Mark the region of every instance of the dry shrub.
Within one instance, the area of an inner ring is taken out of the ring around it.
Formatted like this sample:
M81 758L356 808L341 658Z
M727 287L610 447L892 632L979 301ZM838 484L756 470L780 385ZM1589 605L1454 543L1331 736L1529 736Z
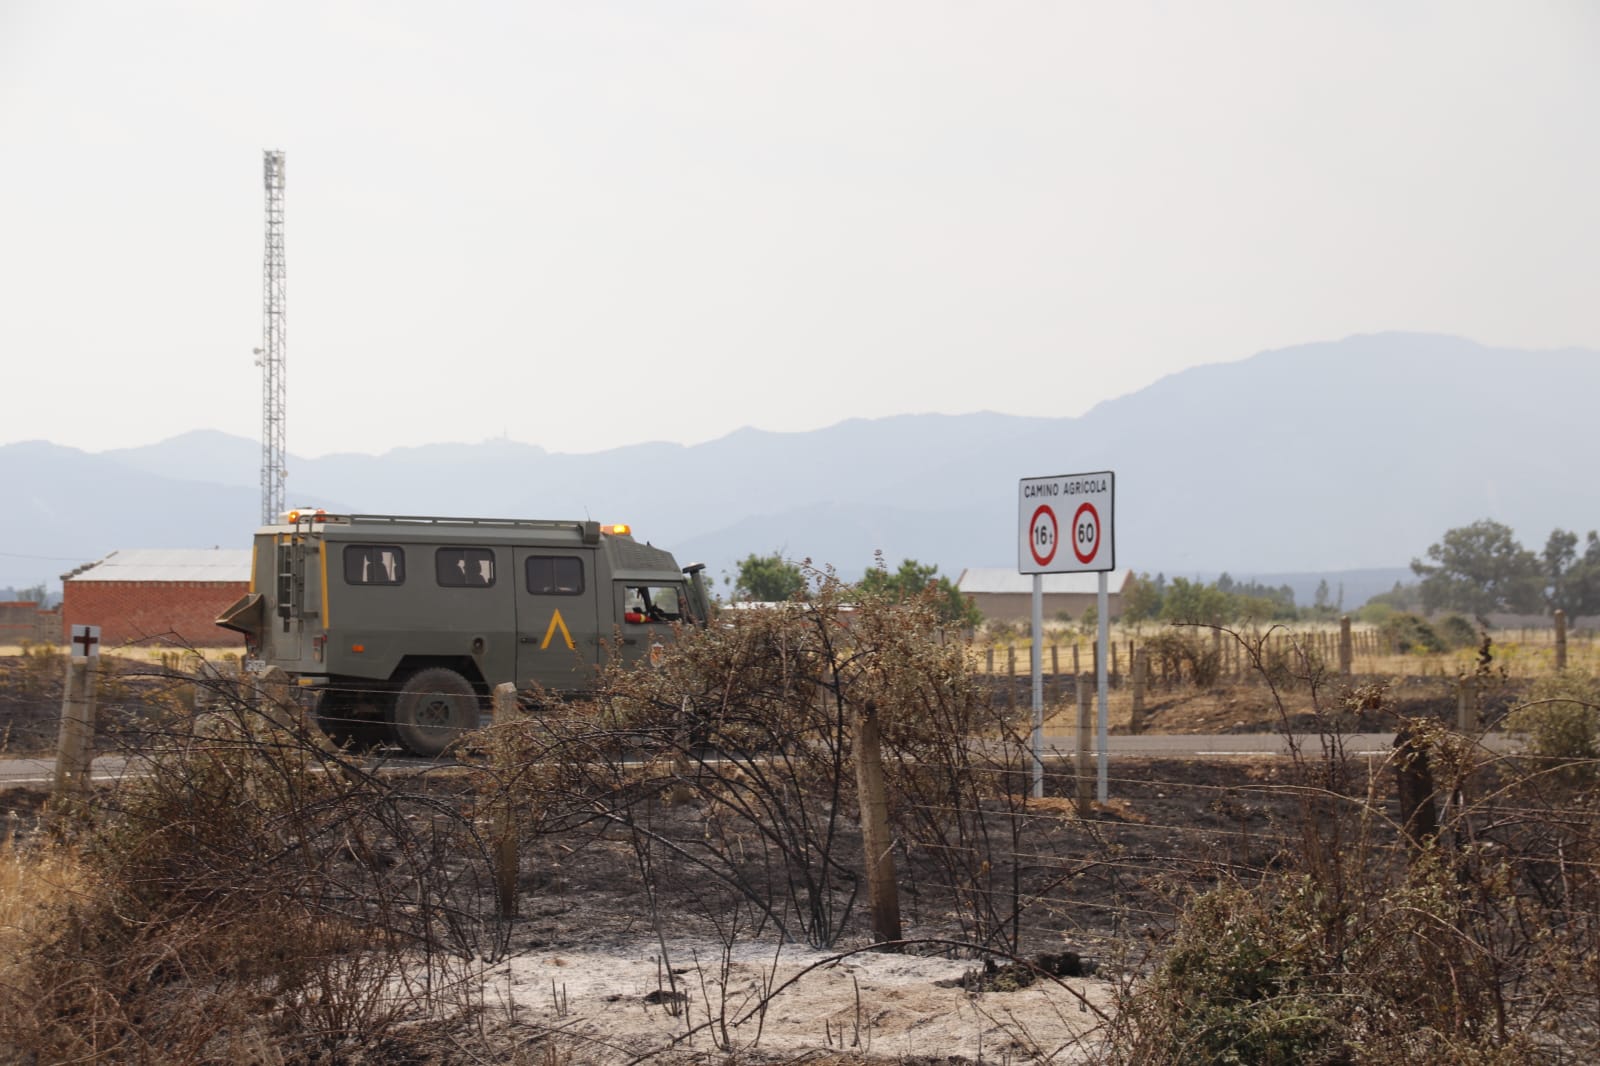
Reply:
M651 908L668 864L754 906L762 920L809 944L828 947L846 933L863 886L854 746L858 717L870 705L878 710L893 816L906 847L938 866L963 928L976 944L1014 944L1018 903L1014 813L1023 800L1023 756L1015 721L993 708L982 680L970 675L967 638L942 629L936 597L896 598L841 584L830 574L818 574L810 602L723 613L710 628L682 630L655 668L613 665L603 672L594 701L575 709L548 708L496 732L494 766L543 764L553 772L499 775L517 793L510 806L536 815L538 833L601 820L632 842L644 903Z
M1102 1057L1109 1063L1495 1064L1592 1061L1600 1050L1600 919L1600 833L1596 833L1597 795L1591 790L1550 792L1542 761L1491 760L1481 748L1432 719L1401 719L1399 745L1384 774L1369 775L1364 796L1336 733L1323 735L1320 758L1293 754L1301 806L1294 843L1255 871L1235 870L1217 887L1190 897L1147 976L1129 978ZM1386 716L1386 693L1378 688L1348 695L1375 718ZM1382 787L1392 774L1399 807Z
M852 829L848 799L853 795L851 675L855 658L844 586L824 574L812 601L723 614L717 624L701 629L683 628L656 668L612 664L600 677L598 690L584 717L569 722L578 732L532 743L561 752L564 802L578 801L573 817L599 816L629 835L644 890L653 893L662 859L685 864L746 901L786 933L817 947L831 945L843 931L857 898L860 872L841 850ZM706 810L704 821L690 830L671 824L663 809L687 802ZM553 728L542 716L523 728L542 735ZM628 756L643 751L658 757L643 765Z
M1596 760L1600 758L1600 687L1592 677L1570 670L1536 680L1526 703L1512 710L1505 722L1508 731L1525 735L1530 756L1547 760L1553 777L1571 784L1579 785L1594 781Z
M208 718L198 736L176 737L150 753L147 773L75 807L72 820L56 814L56 842L42 837L25 859L10 858L6 887L29 885L29 893L4 896L11 942L0 992L0 1045L20 1061L268 1064L331 1061L362 1054L380 1062L408 1037L408 1020L454 1005L441 994L504 944L494 933L468 819L433 797L408 795L345 764L305 734L266 721L238 700L228 711Z
M1301 1066L1365 1063L1440 1063L1519 1064L1534 1060L1537 1044L1531 1034L1498 1028L1495 1004L1498 994L1483 946L1473 940L1454 871L1428 861L1392 889L1349 900L1300 874L1249 885L1231 881L1195 898L1183 913L1171 943L1152 977L1127 996L1115 1024L1111 1061L1159 1066L1201 1062Z
M1160 631L1153 635L1145 645L1152 659L1152 666L1163 676L1185 680L1199 688L1209 688L1217 683L1221 670L1221 658L1212 639L1210 627L1183 626Z

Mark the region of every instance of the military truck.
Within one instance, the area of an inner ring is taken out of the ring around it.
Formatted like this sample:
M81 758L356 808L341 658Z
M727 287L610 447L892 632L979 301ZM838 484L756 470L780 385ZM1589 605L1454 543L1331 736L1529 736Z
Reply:
M438 755L479 722L492 687L507 681L557 694L578 694L591 688L605 656L656 657L678 625L705 625L710 605L699 564L680 568L669 552L634 539L628 526L593 522L348 514L303 509L255 533L249 592L218 617L217 625L245 634L249 668L280 667L315 695L315 716L332 738L362 745L391 742L424 756Z

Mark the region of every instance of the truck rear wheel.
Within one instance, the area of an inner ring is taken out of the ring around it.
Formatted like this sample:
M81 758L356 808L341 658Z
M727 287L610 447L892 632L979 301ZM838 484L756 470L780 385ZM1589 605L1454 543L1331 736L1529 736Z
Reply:
M479 699L472 685L456 671L443 667L431 667L419 671L406 680L396 698L392 714L393 733L400 744L417 755L430 757L442 754L466 732L478 726L480 713Z

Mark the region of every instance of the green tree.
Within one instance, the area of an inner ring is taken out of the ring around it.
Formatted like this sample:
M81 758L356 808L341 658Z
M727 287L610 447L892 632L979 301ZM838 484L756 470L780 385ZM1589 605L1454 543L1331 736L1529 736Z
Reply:
M1403 612L1414 611L1421 606L1419 585L1406 585L1397 580L1390 591L1371 596L1364 607L1385 608Z
M925 595L933 597L937 604L938 613L942 622L973 628L982 622L982 616L971 599L962 595L950 579L939 576L937 566L922 564L907 558L893 574L880 564L869 569L858 586L863 592L904 602Z
M1274 587L1253 580L1245 582L1232 582L1230 588L1224 589L1219 579L1218 589L1228 593L1231 606L1228 619L1258 622L1270 620L1293 620L1298 618L1293 589L1287 584Z
M1208 585L1200 581L1191 582L1183 578L1173 578L1166 592L1160 614L1163 620L1176 623L1216 624L1229 619L1234 615L1234 605L1227 593L1215 585Z
M1426 551L1429 562L1414 558L1410 567L1419 576L1422 604L1426 610L1451 609L1482 616L1499 611L1522 613L1538 612L1542 606L1545 580L1539 558L1516 541L1511 528L1486 518L1468 526L1452 529Z
M1582 554L1577 553L1578 535L1558 528L1550 534L1540 560L1543 572L1546 604L1551 611L1562 608L1570 618L1600 613L1600 537L1594 530L1588 533Z
M1165 581L1162 575L1153 580L1147 572L1130 577L1123 591L1121 621L1136 628L1144 622L1157 618L1161 612Z
M807 585L804 575L798 566L783 559L781 553L764 556L750 555L739 563L734 588L735 594L741 599L762 602L781 602L804 597Z

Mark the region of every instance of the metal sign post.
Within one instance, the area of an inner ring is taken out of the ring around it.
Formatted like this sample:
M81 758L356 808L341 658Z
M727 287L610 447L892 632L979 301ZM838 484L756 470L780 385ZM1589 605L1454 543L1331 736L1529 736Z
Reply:
M1098 644L1097 682L1098 702L1097 733L1098 755L1097 778L1097 801L1103 805L1108 799L1108 583L1106 571L1098 573L1097 604Z
M1098 572L1098 658L1097 685L1099 692L1098 737L1098 799L1103 803L1108 799L1108 708L1107 703L1108 611L1107 572L1115 568L1114 515L1114 472L1104 472L1021 479L1019 483L1019 573L1033 574L1032 605L1033 715L1032 748L1034 798L1043 797L1042 735L1043 721L1042 653L1043 649L1043 574Z
M1042 656L1042 575L1034 574L1032 580L1032 602L1031 606L1032 642L1031 669L1033 723L1031 741L1033 768L1033 783L1032 794L1034 798L1043 798L1043 699Z

